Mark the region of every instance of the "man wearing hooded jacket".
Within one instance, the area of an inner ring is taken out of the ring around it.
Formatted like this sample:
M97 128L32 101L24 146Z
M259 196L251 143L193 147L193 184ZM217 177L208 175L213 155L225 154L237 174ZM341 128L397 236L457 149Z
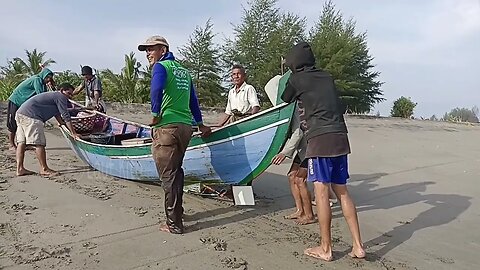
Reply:
M16 148L15 139L17 128L17 124L15 118L16 112L22 104L35 95L48 91L47 86L49 84L54 85L53 73L49 68L44 68L41 72L37 74L32 76L25 80L16 87L8 99L7 116L7 126L9 133L9 139L10 149L13 150Z
M320 246L306 249L304 254L326 261L332 260L331 228L331 209L329 203L329 191L330 185L341 204L343 213L348 224L353 240L353 246L349 256L357 258L365 258L365 253L361 240L357 214L354 204L347 190L346 183L349 177L348 170L347 156L350 152L347 128L343 116L344 110L339 98L333 79L330 74L315 67L315 58L309 44L305 42L301 42L293 47L286 57L286 64L292 71L281 99L288 103L298 101L298 105L303 111L301 118L301 126L305 133L307 144L306 158L308 158L308 171L307 180L314 183L321 236Z

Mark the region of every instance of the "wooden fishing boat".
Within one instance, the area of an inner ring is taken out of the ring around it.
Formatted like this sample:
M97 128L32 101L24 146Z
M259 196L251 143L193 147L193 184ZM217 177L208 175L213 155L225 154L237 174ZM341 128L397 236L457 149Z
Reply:
M194 133L186 152L183 165L186 185L198 183L207 184L248 185L271 165L271 160L282 148L287 138L291 118L294 112L295 104L282 103L273 107L215 130L205 139ZM67 128L63 126L61 129L70 146L80 159L95 169L108 175L131 180L146 181L160 181L151 152L151 128L141 124L123 120L101 113L109 127L109 132L101 134L92 134L78 138L73 138ZM283 91L284 83L274 89L279 93ZM280 81L287 80L283 76Z

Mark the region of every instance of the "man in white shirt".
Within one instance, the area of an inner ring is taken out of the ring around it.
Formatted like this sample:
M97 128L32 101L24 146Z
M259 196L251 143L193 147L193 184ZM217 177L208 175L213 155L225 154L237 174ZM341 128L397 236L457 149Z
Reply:
M232 68L232 75L231 75L234 86L228 93L228 99L227 104L224 115L219 123L219 127L220 126L236 121L242 118L256 113L260 110L260 106L255 88L245 82L246 76L246 72L244 67L240 65L234 65Z

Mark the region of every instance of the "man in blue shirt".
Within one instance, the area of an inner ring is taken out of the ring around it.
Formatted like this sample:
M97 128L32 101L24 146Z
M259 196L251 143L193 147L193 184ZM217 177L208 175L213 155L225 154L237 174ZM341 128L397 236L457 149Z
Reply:
M151 123L153 140L152 152L165 194L165 205L166 223L160 227L161 231L177 234L181 234L185 231L182 220L183 212L183 196L184 174L182 167L184 156L192 135L192 129L191 125L193 116L203 136L207 136L211 133L211 129L203 124L202 117L190 72L180 64L169 50L169 45L166 39L160 36L153 36L138 46L139 51L145 51L152 69L151 89L150 93L151 97L152 119Z

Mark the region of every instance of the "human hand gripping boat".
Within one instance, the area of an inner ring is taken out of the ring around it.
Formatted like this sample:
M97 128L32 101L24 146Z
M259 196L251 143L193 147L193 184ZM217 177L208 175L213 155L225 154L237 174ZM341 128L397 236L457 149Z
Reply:
M277 76L265 87L270 99L276 106L235 122L213 131L209 137L203 138L197 133L193 134L185 155L183 166L185 174L185 186L198 185L224 185L237 186L248 185L270 166L272 158L281 150L287 138L291 119L295 108L295 103L288 104L280 102L280 96L284 89L289 73L281 77ZM72 137L67 128L61 126L61 131L72 149L80 159L95 169L108 175L129 180L144 181L160 181L151 152L151 127L142 124L124 120L98 112L88 111L92 114L84 117L96 117L95 124L102 131L108 127L108 133L94 133L84 134L77 138ZM85 119L79 122L92 122Z

